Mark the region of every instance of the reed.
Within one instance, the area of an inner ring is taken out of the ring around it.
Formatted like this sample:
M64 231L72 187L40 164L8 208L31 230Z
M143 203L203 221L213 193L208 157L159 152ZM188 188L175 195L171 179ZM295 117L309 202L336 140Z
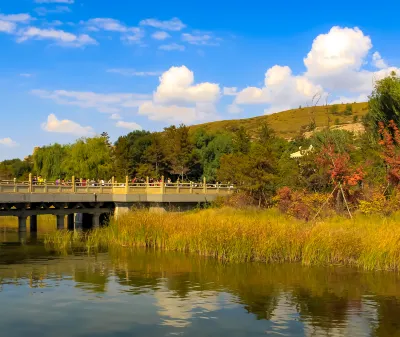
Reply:
M358 215L352 220L339 217L313 223L302 222L281 214L276 210L239 210L225 208L183 213L169 213L157 214L144 211L137 211L127 214L115 221L111 221L109 226L92 231L86 234L73 234L66 231L45 237L47 245L56 250L68 249L76 244L84 244L88 250L106 248L112 245L128 247L145 247L199 254L228 262L239 262L260 261L268 263L299 262L308 265L331 265L336 264L356 266L368 270L400 270L400 213L387 218Z

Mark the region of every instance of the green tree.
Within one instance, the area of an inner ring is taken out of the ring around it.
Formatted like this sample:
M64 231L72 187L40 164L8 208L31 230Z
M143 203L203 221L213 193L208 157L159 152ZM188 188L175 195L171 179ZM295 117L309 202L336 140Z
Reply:
M375 123L382 122L386 123L391 120L394 120L398 125L400 120L400 79L395 72L392 72L391 75L381 80L376 83L373 91L369 98L369 112L370 116Z
M189 128L182 124L179 127L173 126L164 129L164 139L165 157L169 163L170 169L170 173L178 176L183 181L185 176L190 170L190 168L193 163L193 158L192 153L193 145L190 140L189 133Z
M245 129L242 125L235 133L233 140L233 149L235 153L241 153L246 154L250 151L251 141L250 137Z

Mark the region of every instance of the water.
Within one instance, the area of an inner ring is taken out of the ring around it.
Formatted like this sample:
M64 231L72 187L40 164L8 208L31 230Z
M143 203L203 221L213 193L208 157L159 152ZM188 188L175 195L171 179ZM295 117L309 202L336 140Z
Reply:
M52 337L99 336L269 336L400 336L400 277L397 273L363 272L341 267L311 268L293 264L284 265L238 264L224 265L213 260L182 254L142 250L114 249L96 256L79 255L71 256L60 256L49 253L41 243L41 235L21 237L16 233L0 229L0 317L1 335L9 337L30 336Z

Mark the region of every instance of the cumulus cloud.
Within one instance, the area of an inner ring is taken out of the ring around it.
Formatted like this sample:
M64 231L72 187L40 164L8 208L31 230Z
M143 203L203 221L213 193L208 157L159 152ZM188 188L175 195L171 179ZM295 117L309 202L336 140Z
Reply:
M372 56L374 66L379 69L384 69L388 67L388 66L381 56L379 52L375 52Z
M10 138L8 137L4 138L1 139L0 137L0 145L8 147L13 147L18 146L17 142L16 142Z
M66 105L77 106L81 108L91 108L104 113L117 113L122 110L120 109L137 107L149 99L152 95L125 93L111 93L107 94L90 92L59 90L48 91L46 90L36 90L31 91L32 94L44 99L49 99L61 105Z
M120 74L121 75L131 77L137 76L140 77L154 76L158 76L162 73L161 72L153 71L136 71L135 69L119 68L114 68L112 69L108 69L107 72L112 73Z
M142 127L138 124L134 122L119 121L116 123L116 127L123 128L134 131L135 130L142 130Z
M194 84L194 74L185 65L180 67L171 67L168 71L164 72L160 78L160 83L154 95L154 101L161 103L201 103L199 102L208 103L214 102L220 97L220 88L218 84L206 82L197 84Z
M181 20L175 17L169 20L163 21L158 20L153 18L140 21L140 25L145 26L149 26L160 29L172 31L179 31L185 28L186 26Z
M286 66L274 66L266 72L264 82L265 86L261 88L253 87L246 88L237 94L235 101L235 104L269 104L277 111L289 109L294 106L302 105L305 103L310 103L315 94L324 92L322 87L314 84L304 76L294 76L290 68Z
M267 70L263 87L248 87L240 91L234 100L234 104L264 104L268 105L264 112L269 113L292 108L299 105L310 104L313 97L317 94L325 95L327 91L334 96L335 100L352 101L364 100L371 91L375 81L389 75L391 71L399 71L394 67L389 67L377 51L372 56L374 66L380 70L370 71L363 68L367 62L367 58L372 46L371 39L358 28L335 27L325 34L321 34L314 39L311 49L303 60L306 69L304 73L295 76L289 67L276 65ZM343 96L345 92L349 94Z
M178 43L172 43L170 44L158 46L160 50L171 51L183 51L185 50L185 46L177 44Z
M62 30L50 29L42 29L35 27L30 27L21 32L17 40L18 43L24 42L30 39L43 40L45 39L54 40L58 45L70 47L82 47L88 45L96 45L98 42L86 34L76 35Z
M144 103L139 107L138 114L145 115L151 120L166 121L177 123L192 123L196 121L204 121L216 119L217 113L215 105L220 96L220 88L218 84L211 83L207 82L194 84L194 74L185 66L179 67L172 67L160 76L160 83L153 95L153 100Z
M63 133L70 134L78 136L89 136L94 135L94 131L92 127L89 126L85 127L73 121L69 120L58 120L54 114L50 114L48 117L46 122L42 124L42 129L48 132Z
M152 38L158 40L164 40L171 37L172 36L168 33L163 31L158 31L152 34Z

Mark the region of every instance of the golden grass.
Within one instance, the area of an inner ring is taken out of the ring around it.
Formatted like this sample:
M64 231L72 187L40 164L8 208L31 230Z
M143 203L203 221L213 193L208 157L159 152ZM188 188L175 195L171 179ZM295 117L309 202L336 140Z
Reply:
M285 216L274 210L259 211L255 210L238 210L226 209L213 209L187 213L173 213L155 214L144 211L135 211L120 218L118 222L112 222L109 227L102 228L86 234L79 234L67 232L60 232L46 236L46 243L55 250L68 250L77 243L91 250L117 245L127 247L147 247L165 250L193 253L214 258L228 262L239 262L260 261L268 263L300 262L306 265L350 265L369 270L400 270L400 214L388 218L357 216L352 220L338 217L315 223L305 223Z
M242 126L252 135L255 135L257 131L263 123L267 122L272 129L274 129L278 136L287 139L292 138L298 135L301 127L310 124L312 112L314 113L315 121L317 127L326 127L328 119L327 110L326 106L318 106L316 107L306 107L288 110L267 115L250 118L234 120L226 120L213 122L191 126L189 131L193 132L199 128L203 128L208 131L212 132L221 131L232 131ZM338 107L340 115L329 114L330 120L330 126L334 125L335 120L338 119L339 124L344 124L353 123L353 116L358 116L359 121L368 111L368 102L363 103L352 103L353 115L347 116L341 113L345 110L347 104L339 104ZM328 105L328 110L331 108Z

